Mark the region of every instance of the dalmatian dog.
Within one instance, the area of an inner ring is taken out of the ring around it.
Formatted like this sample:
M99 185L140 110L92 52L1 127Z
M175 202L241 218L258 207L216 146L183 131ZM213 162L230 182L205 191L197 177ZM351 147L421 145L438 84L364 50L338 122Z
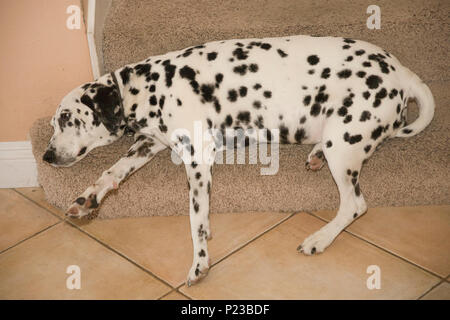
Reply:
M230 128L257 129L277 129L280 143L314 144L306 162L307 169L318 170L327 162L340 194L340 205L335 218L322 228L305 239L297 250L307 255L322 253L343 229L367 211L367 207L359 183L362 164L385 139L393 137L408 137L418 134L431 122L434 114L434 99L427 85L388 52L367 42L337 37L287 36L278 38L244 39L211 42L158 56L153 56L134 64L130 64L76 88L64 97L51 121L54 132L42 160L56 166L69 166L82 159L94 148L111 144L131 129L135 134L135 142L124 156L81 194L67 210L67 216L79 218L90 214L97 208L108 191L116 189L123 180L148 162L162 149L184 150L194 156L200 151L187 137L172 135L180 127L192 132L194 122L200 122L205 128L223 131ZM211 236L209 220L209 201L211 189L212 163L205 161L184 162L189 185L191 234L193 242L193 263L186 282L191 285L207 274L209 263L207 241ZM408 99L417 99L420 117L407 126L405 117ZM213 158L218 149L206 147L202 148ZM272 141L271 131L267 130L265 142Z

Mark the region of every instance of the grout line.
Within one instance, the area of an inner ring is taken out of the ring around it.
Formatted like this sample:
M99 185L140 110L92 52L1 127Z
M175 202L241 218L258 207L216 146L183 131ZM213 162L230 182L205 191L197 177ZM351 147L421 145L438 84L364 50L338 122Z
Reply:
M285 218L275 224L253 238L243 244L229 253L212 264L210 265L209 270L210 270L215 266L235 253L239 251L248 245L261 237L265 234L269 232L277 227L297 214L298 213L291 213ZM193 300L192 298L178 290L182 287L186 285L185 284L184 282L176 287L177 291L191 300Z
M35 233L30 236L26 237L26 238L21 240L13 245L1 251L0 250L0 255L14 248L24 242L46 231L52 228L61 223L63 222L61 221L59 221Z
M189 300L193 300L193 299L185 294L184 294L178 290L180 287L184 285L183 283L182 285L181 285L167 293L158 298L157 300L161 300L165 297L172 293L173 292L177 293L183 296Z
M445 280L442 280L440 281L436 284L426 291L415 300L420 300L426 295L441 284L445 282Z
M403 261L420 269L434 276L439 278L439 280L446 280L441 276L439 275L434 272L427 269L417 264L412 261L410 261L396 253L392 252L388 249L382 247L375 243L370 241L371 240L366 239L359 235L351 231L348 231L346 227L343 231L344 232L350 235L371 245L389 254L398 258ZM303 211L306 213L323 221L327 223L330 222L323 218L313 213L307 211Z
M185 297L189 300L194 300L194 299L187 295L177 289L177 292L184 296Z
M126 260L163 283L169 286L172 290L158 298L157 300L159 300L173 292L177 292L182 295L191 300L192 298L178 290L186 284L184 283L175 288L171 284L157 276L149 270L134 261L117 250L116 250L70 221L66 217L64 219L47 208L38 203L34 200L23 194L14 188L11 189L24 198L30 201L39 207L45 210L60 220L54 224L49 226L30 236L5 249L0 252L2 254L39 234L63 222L69 224L99 243L105 247ZM416 299L420 299L443 282L449 282L448 277L444 278L441 276L432 272L417 264L402 257L397 254L386 249L346 229L342 230L350 235L371 245L385 252L434 276L438 277L440 281L423 294ZM274 229L297 214L304 212L326 223L330 222L310 211L304 211L292 213L287 217L248 241L239 247L229 253L217 261L210 265L210 269L258 239L270 231Z
M162 298L163 298L172 293L172 292L176 292L176 289L171 289L170 291L164 294L155 300L162 300Z
M170 287L172 289L176 289L172 285L165 280L157 276L152 272L146 268L125 255L116 249L110 246L93 235L83 229L72 222L68 220L70 218L65 218L64 222L73 227L74 227L92 239L96 241L105 247L121 257L126 260L153 277L158 280Z
M251 243L258 239L278 226L288 220L296 214L297 213L290 213L289 216L283 219L271 227L270 227L261 233L240 246L212 264L211 263L210 269L222 261L226 259L230 256L239 251Z
M20 195L26 199L30 201L41 208L45 210L51 214L56 217L61 221L65 220L60 216L52 212L52 211L45 207L40 204L34 200L20 192L14 188L11 190L13 190Z

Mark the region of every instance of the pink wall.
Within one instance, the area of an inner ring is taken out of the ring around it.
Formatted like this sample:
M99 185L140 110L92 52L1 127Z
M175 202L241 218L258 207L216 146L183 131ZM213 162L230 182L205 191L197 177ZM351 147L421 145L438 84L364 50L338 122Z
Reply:
M67 7L71 5L80 6L80 0L0 0L0 37L1 41L0 58L0 142L26 140L29 128L36 119L54 113L62 97L73 88L82 83L92 80L92 73L84 24L82 18L80 30L71 30L66 27L66 21L69 16L66 12Z

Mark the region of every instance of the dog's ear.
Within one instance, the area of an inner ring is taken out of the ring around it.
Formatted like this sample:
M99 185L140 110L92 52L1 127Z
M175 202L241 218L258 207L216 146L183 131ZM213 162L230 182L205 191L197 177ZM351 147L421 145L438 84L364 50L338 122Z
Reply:
M85 91L83 95L81 96L80 101L87 106L93 111L94 119L94 125L98 126L101 122L105 126L110 133L115 134L118 132L124 121L124 109L123 111L119 89L114 84L108 85L97 83L92 83L88 86L84 86Z

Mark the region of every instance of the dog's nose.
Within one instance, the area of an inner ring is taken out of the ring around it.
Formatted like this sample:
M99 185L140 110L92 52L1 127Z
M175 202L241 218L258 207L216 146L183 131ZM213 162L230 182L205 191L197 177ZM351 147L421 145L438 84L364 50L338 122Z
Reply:
M54 151L52 150L47 150L44 155L43 158L43 160L49 163L54 163L56 159L56 156Z

